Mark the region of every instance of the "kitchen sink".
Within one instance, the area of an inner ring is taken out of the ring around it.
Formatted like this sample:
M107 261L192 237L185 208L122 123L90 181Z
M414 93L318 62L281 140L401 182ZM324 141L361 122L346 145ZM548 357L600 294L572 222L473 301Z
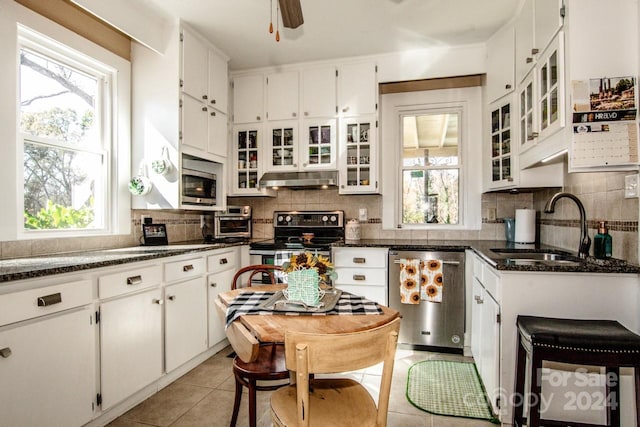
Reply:
M580 265L582 261L577 257L567 252L557 251L525 250L498 249L490 249L495 253L499 255L499 258L504 260L506 264L511 265L539 265L539 264L551 266L576 266Z

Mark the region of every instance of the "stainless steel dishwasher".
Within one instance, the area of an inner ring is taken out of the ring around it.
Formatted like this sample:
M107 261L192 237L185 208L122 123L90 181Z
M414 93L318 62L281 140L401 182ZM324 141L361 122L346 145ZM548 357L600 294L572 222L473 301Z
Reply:
M389 254L388 301L391 308L399 311L402 315L401 327L398 342L416 349L424 347L430 347L427 349L462 353L464 344L465 314L465 294L464 290L465 270L465 252L437 251L397 251L391 250ZM400 262L407 259L436 260L442 261L443 284L442 301L437 303L422 300L419 304L401 304L400 299Z

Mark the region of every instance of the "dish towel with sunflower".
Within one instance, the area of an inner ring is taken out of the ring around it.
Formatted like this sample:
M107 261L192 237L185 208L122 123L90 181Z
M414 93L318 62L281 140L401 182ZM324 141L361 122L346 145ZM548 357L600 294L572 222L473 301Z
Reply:
M443 290L444 283L442 269L442 261L438 260L426 260L422 262L421 275L420 299L431 302L435 302L439 303L442 302Z
M421 299L431 302L442 302L443 288L444 284L442 270L442 261L435 260L405 259L400 261L400 275L399 273L401 303L406 304L419 304Z

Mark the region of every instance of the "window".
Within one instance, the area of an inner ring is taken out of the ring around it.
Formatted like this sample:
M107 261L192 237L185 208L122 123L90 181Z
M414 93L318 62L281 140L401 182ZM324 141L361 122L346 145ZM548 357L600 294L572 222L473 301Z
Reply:
M118 156L118 150L129 149L128 143L118 145L114 135L117 123L113 118L117 108L117 69L21 26L18 32L18 151L22 153L22 167L19 171L18 188L22 190L21 212L24 235L76 235L118 232L118 221L109 221L110 213L118 203L116 186L111 171L112 159ZM128 160L128 154L122 157Z
M381 139L382 221L383 229L432 230L476 230L481 228L482 161L482 98L480 86L446 89L418 90L414 92L384 93L381 98Z
M401 171L402 193L402 224L459 224L459 181L461 164L459 153L459 111L443 111L441 112L421 112L402 116L402 167Z

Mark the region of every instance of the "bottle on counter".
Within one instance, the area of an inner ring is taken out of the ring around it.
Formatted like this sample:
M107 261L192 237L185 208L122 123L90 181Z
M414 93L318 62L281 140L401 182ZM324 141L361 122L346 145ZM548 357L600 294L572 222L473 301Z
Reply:
M604 259L611 258L612 254L612 238L610 234L608 234L607 224L606 221L599 221L598 233L594 236L594 256L599 259Z

